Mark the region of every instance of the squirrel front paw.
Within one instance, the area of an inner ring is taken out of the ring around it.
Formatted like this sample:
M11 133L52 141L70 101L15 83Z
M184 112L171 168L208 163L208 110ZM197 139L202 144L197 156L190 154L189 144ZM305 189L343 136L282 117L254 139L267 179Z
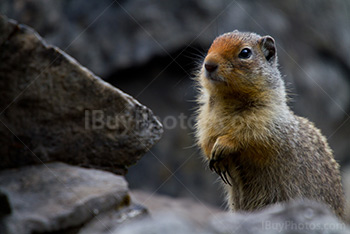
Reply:
M223 154L222 155L223 151L222 149L215 148L214 147L210 157L209 166L210 170L214 171L220 176L224 183L231 185L227 176L227 174L230 176L228 165L229 162Z
M225 138L221 137L219 138L218 138L212 149L210 156L209 165L210 170L214 171L220 176L224 183L228 184L232 186L228 177L232 178L229 170L231 161L231 157L236 157L234 156L238 153L237 152L233 150L231 146L226 144L223 144Z

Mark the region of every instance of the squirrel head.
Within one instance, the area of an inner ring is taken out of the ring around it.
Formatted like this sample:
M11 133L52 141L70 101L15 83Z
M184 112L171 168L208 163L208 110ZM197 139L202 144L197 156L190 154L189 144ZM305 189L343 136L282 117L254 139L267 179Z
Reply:
M200 84L208 91L210 96L225 96L225 98L232 96L238 98L251 98L257 99L274 89L284 90L284 84L282 80L278 69L276 45L274 39L270 36L260 36L254 33L248 33L235 31L221 35L214 40L204 60L200 73Z

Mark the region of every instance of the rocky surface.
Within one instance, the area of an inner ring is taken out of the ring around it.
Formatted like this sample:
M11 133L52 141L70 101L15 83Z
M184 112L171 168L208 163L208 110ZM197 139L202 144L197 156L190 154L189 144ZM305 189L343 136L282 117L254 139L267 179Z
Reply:
M132 191L130 199L126 181L120 176L93 169L85 169L61 163L51 163L44 165L34 165L21 168L10 169L0 172L0 189L8 197L12 212L0 218L0 231L5 234L50 233L90 234L94 233L109 234L157 233L161 234L182 233L210 233L214 234L225 233L259 234L290 233L310 234L315 233L333 233L341 234L350 233L350 228L336 218L334 214L324 205L311 201L305 200L295 201L283 204L276 204L257 212L251 213L232 213L224 212L205 204L193 200L173 198L140 191ZM149 208L149 217L145 205Z
M2 218L0 223L1 233L9 234L43 233L48 232L77 229L83 225L93 225L93 223L87 224L91 219L100 221L99 225L107 229L111 226L107 224L106 213L116 217L124 215L130 219L144 214L144 210L130 205L127 183L123 177L114 174L93 169L85 169L60 163L50 163L43 165L36 165L13 169L4 170L0 172L0 190L4 192L8 197L12 212ZM119 219L115 218L115 225L123 222L127 218ZM80 233L89 233L83 231Z
M138 205L133 204L123 208L117 209L119 210L114 209L103 213L95 217L81 228L76 234L110 234L112 230L117 230L123 227L123 226L132 225L134 220L135 221L148 217L149 217L148 208Z
M8 20L4 17L0 17L0 88L2 96L0 103L0 153L1 157L0 168L5 168L52 161L60 161L72 164L109 170L121 174L125 174L128 166L133 164L160 139L163 128L151 111L130 96L124 93L105 82L80 65L72 58L56 47L47 45L43 39L29 27Z
M287 204L276 204L261 211L253 213L233 213L219 214L212 218L210 224L216 233L229 233L252 234L267 234L288 233L305 234L328 233L341 234L350 233L350 228L336 217L328 208L326 205L307 200L305 201L300 200L286 203Z
M208 222L208 218L215 215L224 213L224 211L208 204L198 202L198 201L186 197L180 198L182 197L175 198L171 197L143 191L138 190L134 190L129 193L131 197L134 202L143 206L147 207L150 215L154 217L159 217L163 214L170 213L173 215L178 216L185 220L189 220L197 225L202 225Z
M199 224L190 219L179 214L167 212L158 214L152 218L144 219L135 222L131 225L122 227L116 230L112 230L112 233L125 234L136 234L140 233L149 234L168 233L166 234L179 233L187 234L194 233L210 233L214 234L227 233L254 234L278 234L276 233L287 234L291 233L298 234L314 234L318 233L337 234L341 234L350 233L350 228L336 218L326 206L312 201L296 201L285 204L277 204L255 213L221 213L207 218L207 222Z

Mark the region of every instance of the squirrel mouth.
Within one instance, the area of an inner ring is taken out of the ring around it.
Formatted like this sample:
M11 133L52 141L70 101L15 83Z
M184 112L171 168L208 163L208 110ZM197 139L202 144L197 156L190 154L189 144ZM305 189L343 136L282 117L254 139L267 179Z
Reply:
M206 78L211 81L214 82L224 82L224 80L219 76L215 74L209 73L210 74L206 74Z

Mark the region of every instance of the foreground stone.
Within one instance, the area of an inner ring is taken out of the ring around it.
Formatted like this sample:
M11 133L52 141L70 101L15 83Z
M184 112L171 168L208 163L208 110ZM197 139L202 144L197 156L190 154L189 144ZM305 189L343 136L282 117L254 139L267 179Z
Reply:
M140 233L147 234L159 234L164 233L171 234L180 233L184 234L199 233L210 233L214 234L225 233L254 234L291 234L314 234L319 233L326 234L341 234L350 233L350 228L336 218L326 206L312 201L295 201L284 205L278 204L272 206L259 212L249 213L219 213L208 218L206 222L199 223L193 222L193 219L181 216L179 213L169 212L158 213L151 218L140 220L133 223L133 225L128 225L110 232L114 234L136 234ZM199 214L193 213L194 216Z
M218 214L211 219L210 225L216 233L230 233L251 234L255 233L260 234L275 234L279 233L286 234L290 233L301 234L332 233L336 234L350 233L350 229L331 212L326 205L312 201L304 200L306 201L300 200L282 204L277 204L270 207L259 212L251 213L236 213Z
M75 233L84 225L89 228L82 229L81 233L92 233L87 230L93 230L102 226L107 230L126 221L145 214L145 209L141 207L129 206L130 200L128 193L127 183L123 177L115 175L111 173L92 169L85 169L60 163L49 163L49 164L37 166L30 166L7 170L0 172L0 190L6 194L9 200L12 210L11 214L9 214L0 219L0 233L5 234L15 234L38 233L61 231L76 230ZM113 218L113 225L109 223L107 214ZM91 224L87 222L91 220Z
M109 170L121 174L125 174L128 166L133 164L159 140L162 133L162 126L150 110L131 97L105 82L80 65L72 58L57 48L47 45L43 39L31 29L0 16L0 91L2 96L0 100L0 169L50 161L61 161L72 164Z
M215 234L224 233L257 234L293 233L300 234L333 233L341 234L350 233L350 228L336 218L334 214L324 205L311 201L295 201L284 204L277 204L260 211L252 213L227 213L188 199L178 199L137 191L132 193L131 200L128 194L127 184L123 177L107 172L91 169L85 169L61 163L51 163L44 165L33 165L20 168L5 170L0 173L0 189L3 198L0 202L9 206L0 218L0 234L59 233L84 234L140 234L170 234L211 233ZM147 211L143 205L149 206L151 217L147 215ZM141 205L136 205L130 201L141 203Z
M198 202L192 199L186 197L180 198L175 198L164 195L155 194L142 191L138 190L130 191L130 196L134 202L143 206L147 207L148 210L151 216L162 216L162 214L169 213L171 210L171 214L179 216L188 221L198 225L202 225L208 222L208 218L214 215L220 214L224 214L224 211L210 205Z
M85 225L79 230L78 234L111 234L111 230L117 230L123 226L132 225L133 220L139 220L148 217L148 212L146 208L142 206L133 204L119 210L111 210L102 214L97 216Z

